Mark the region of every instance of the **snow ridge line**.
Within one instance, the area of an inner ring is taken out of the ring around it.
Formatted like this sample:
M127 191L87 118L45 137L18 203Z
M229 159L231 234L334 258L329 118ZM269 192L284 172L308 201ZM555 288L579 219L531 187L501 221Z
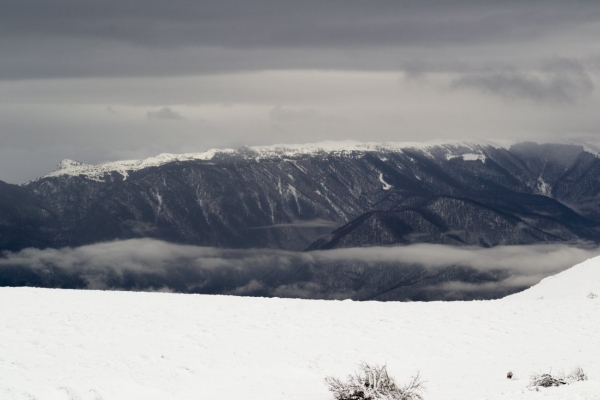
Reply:
M212 149L204 152L176 154L166 153L140 160L128 160L109 162L96 165L88 164L69 159L62 160L58 165L56 170L35 180L51 177L64 176L83 176L91 180L105 182L105 176L114 173L118 173L126 180L130 172L136 171L151 167L156 167L173 162L200 161L210 161L228 157L233 157L257 161L276 158L285 159L292 159L303 156L330 155L349 155L357 153L378 152L400 152L405 149L413 149L420 150L430 155L430 150L434 148L441 148L447 151L447 159L462 156L465 152L468 159L478 159L484 162L485 157L480 151L486 147L508 149L518 142L505 140L436 140L424 142L362 142L351 140L345 141L326 141L314 143L298 144L277 144L266 146L245 146L236 150L231 148L219 149ZM588 147L584 145L584 151L592 152ZM568 143L580 145L582 143Z

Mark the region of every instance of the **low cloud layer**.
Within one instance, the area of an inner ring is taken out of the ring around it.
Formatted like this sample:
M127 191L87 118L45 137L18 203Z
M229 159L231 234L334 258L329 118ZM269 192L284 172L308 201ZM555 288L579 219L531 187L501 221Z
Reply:
M594 247L557 245L505 246L488 249L474 248L461 248L437 245L422 245L376 248L361 248L308 252L291 252L265 249L231 250L173 244L149 239L140 239L103 243L75 248L51 249L27 249L17 252L5 252L0 259L0 285L93 289L161 291L193 293L334 299L417 300L491 298L503 296L536 284L545 277L559 272L591 257L600 255L600 250Z
M471 88L502 97L524 99L544 103L573 104L586 97L591 95L594 89L594 83L591 75L582 64L572 60L557 60L538 70L530 72L520 71L514 68L507 68L500 70L486 71L478 73L466 74L454 80L451 85L452 88Z

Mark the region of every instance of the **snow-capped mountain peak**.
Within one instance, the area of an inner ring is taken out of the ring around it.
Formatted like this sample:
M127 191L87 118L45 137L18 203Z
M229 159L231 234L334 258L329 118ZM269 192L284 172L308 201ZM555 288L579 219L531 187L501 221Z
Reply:
M475 159L486 159L481 153L481 148L489 146L496 148L508 148L515 142L503 141L448 141L438 140L423 142L362 142L351 140L344 141L326 141L314 143L298 144L277 144L265 146L244 146L236 150L228 148L224 149L212 149L204 152L176 154L166 153L140 160L128 160L108 162L95 165L64 158L58 165L57 169L42 178L61 176L84 176L89 179L103 182L106 174L118 173L126 180L130 172L152 167L156 167L173 162L200 161L210 161L225 157L232 157L256 160L278 158L296 158L304 156L313 156L329 154L338 155L346 155L370 152L397 152L406 149L417 149L427 153L431 149L437 147L445 149L450 157L465 154L474 154Z
M68 159L64 159L58 164L57 169L42 178L65 175L78 176L82 175L93 180L103 181L104 174L110 174L114 172L121 174L125 180L131 171L135 171L151 167L155 167L177 161L210 160L214 158L216 154L229 154L236 151L232 149L213 149L208 151L200 153L189 153L179 154L163 153L156 156L140 160L126 160L110 162L94 165Z

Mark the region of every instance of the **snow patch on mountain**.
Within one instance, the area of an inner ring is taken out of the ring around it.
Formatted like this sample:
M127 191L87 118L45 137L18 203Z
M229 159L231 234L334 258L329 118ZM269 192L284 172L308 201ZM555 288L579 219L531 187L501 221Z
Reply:
M384 180L383 173L380 173L379 176L379 180L383 185L383 190L388 190L393 187L393 186L389 184Z
M539 176L537 184L539 192L543 195L548 196L550 196L552 188L551 186L540 177Z
M486 156L483 154L478 154L468 153L462 155L462 159L465 161L480 161L484 163L485 163L486 159Z

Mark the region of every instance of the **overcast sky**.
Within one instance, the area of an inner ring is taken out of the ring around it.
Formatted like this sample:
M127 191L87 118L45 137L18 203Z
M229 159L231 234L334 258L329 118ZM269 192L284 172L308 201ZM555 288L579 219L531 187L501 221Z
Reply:
M215 147L338 140L390 141L471 138L553 139L564 136L583 137L595 142L600 135L600 3L593 1L316 0L170 0L105 0L99 3L76 0L4 0L0 20L0 180L18 184L50 172L61 159L70 158L90 163L152 156L162 152L201 151Z

